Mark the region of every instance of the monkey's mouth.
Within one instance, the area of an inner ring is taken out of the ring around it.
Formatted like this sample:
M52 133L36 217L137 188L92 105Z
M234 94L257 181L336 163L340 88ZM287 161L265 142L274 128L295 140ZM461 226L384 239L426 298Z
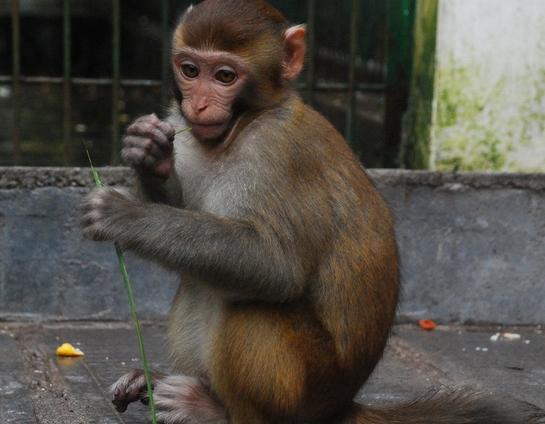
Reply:
M197 138L202 139L212 139L219 138L226 130L228 126L228 122L217 123L207 124L201 124L192 122L188 122L191 128L193 133Z

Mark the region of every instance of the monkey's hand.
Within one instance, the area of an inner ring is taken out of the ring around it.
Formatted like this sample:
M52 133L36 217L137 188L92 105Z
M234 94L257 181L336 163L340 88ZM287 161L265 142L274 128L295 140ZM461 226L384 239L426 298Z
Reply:
M120 378L111 386L110 390L113 396L112 402L115 406L118 412L125 412L129 404L133 402L140 401L146 404L149 400L147 394L147 390L145 378L143 370L139 369L134 369ZM152 374L152 383L154 387L159 379L163 378L163 375L154 371Z
M86 238L97 241L109 241L120 242L121 237L125 231L127 224L134 221L139 210L140 202L127 193L117 189L111 188L96 188L83 201L81 207L81 225L83 234Z
M175 136L175 130L173 126L167 122L161 120L154 114L143 116L134 121L128 128L126 134L122 139L123 146L121 155L125 163L139 171L148 172L157 177L165 179L169 177L173 164L173 147L172 143Z

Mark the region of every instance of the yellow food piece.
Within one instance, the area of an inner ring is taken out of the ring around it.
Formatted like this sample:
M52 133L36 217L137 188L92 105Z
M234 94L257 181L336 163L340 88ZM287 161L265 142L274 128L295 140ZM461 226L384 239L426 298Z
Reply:
M79 349L74 347L74 346L69 343L63 343L62 345L57 348L56 353L58 356L65 357L77 357L84 356L84 353Z

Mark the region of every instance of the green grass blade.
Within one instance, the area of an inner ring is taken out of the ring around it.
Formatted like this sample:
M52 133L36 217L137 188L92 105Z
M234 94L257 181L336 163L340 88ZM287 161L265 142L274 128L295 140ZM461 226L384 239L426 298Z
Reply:
M127 293L130 312L134 325L139 347L140 355L143 366L149 403L150 416L153 424L157 424L156 410L153 395L152 379L150 369L145 350L142 330L138 316L136 311L137 311L133 288L128 273L123 252L121 248L115 243L115 248L124 285ZM88 157L91 170L92 177L96 186L99 187L103 187L103 184L98 173L93 165L90 154L88 149L86 149L87 157Z
M125 261L123 252L120 247L116 244L115 247L120 269L128 298L129 306L135 329L138 341L139 349L143 367L149 401L149 407L151 419L153 424L157 424L156 412L153 394L153 389L151 373L145 350L142 331L139 319L136 310L136 305L132 285L130 281Z
M181 129L180 129L174 133L176 134L174 135L177 135L185 132L191 130L191 128L189 127Z
M103 187L103 184L96 170L93 165L91 157L88 149L86 147L86 152L89 162L91 170L91 174L93 179L96 186L97 187Z

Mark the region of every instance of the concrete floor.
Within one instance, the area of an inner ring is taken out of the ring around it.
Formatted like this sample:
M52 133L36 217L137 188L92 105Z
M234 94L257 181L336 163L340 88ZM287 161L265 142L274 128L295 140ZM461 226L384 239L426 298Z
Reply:
M133 404L125 414L120 415L113 408L106 388L130 368L140 366L135 339L130 325L97 323L71 323L36 325L10 323L0 325L0 423L34 424L147 423L145 406ZM368 404L400 402L425 393L434 385L467 386L510 395L528 401L545 409L545 332L539 327L512 328L458 327L443 327L429 333L412 326L398 326L395 330L385 357L372 379L357 399ZM167 370L164 326L148 325L144 328L148 356L156 369ZM64 341L77 345L87 354L83 359L59 359L54 354L56 347ZM521 334L520 340L492 342L489 338L500 330Z

